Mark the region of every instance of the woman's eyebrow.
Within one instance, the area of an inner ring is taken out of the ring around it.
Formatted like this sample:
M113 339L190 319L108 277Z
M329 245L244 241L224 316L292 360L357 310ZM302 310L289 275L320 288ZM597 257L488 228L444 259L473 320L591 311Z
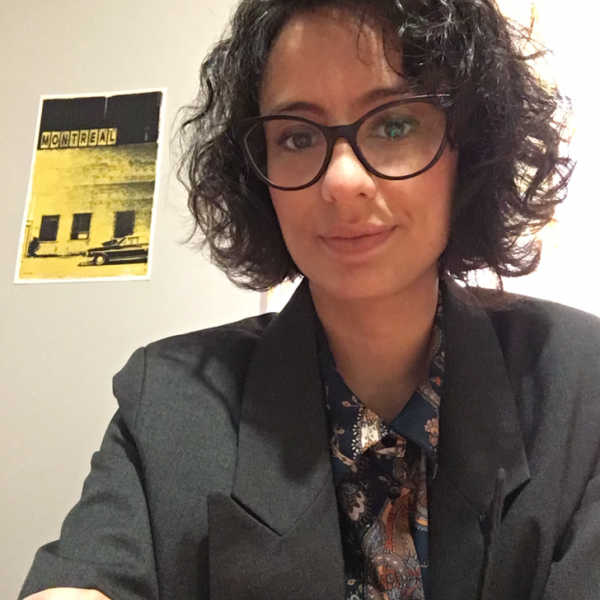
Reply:
M325 110L317 104L303 101L296 101L277 105L265 113L269 115L283 114L287 114L295 112L307 112L319 116L325 116Z
M352 103L358 108L362 108L379 100L390 100L396 98L400 99L414 94L414 91L404 81L401 85L389 87L383 87L372 90L361 96L355 101Z
M378 100L385 100L410 96L413 92L406 83L398 86L383 87L374 89L360 96L350 104L357 109L363 108ZM276 105L265 114L275 115L276 114L287 114L297 112L305 112L313 114L317 116L325 116L326 112L324 108L317 104L304 101L297 101L293 102L286 102Z

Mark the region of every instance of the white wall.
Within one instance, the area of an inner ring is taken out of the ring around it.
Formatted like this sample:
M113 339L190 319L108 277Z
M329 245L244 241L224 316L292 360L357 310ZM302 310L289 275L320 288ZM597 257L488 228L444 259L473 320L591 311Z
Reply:
M535 273L524 278L508 280L504 284L507 290L549 299L582 309L600 316L599 249L600 233L600 194L598 188L598 175L600 151L600 121L598 117L600 86L598 79L598 25L600 21L600 4L586 0L534 0L538 17L537 30L553 53L548 62L551 74L573 102L575 132L571 146L571 154L577 163L566 200L556 212L557 225L541 235L544 242L541 265ZM530 13L530 0L497 0L507 14L527 23Z
M12 285L30 169L40 94L96 93L167 87L166 126L170 128L178 108L191 100L195 94L198 66L209 45L216 40L231 10L226 0L105 0L96 3L77 0L0 0L0 202L2 207L0 233L0 599L15 598L38 546L57 537L63 516L77 498L93 452L116 406L111 391L111 378L135 348L157 338L240 318L259 312L260 295L236 290L227 280L194 251L182 244L189 226L183 194L172 173L168 145L163 145L151 281Z

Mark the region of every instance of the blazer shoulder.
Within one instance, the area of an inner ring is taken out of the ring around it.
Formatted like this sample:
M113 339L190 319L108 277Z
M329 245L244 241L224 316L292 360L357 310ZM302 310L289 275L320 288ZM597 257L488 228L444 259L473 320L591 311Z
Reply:
M167 357L176 356L182 358L190 354L194 355L199 351L218 351L222 348L229 350L233 348L252 348L260 337L264 330L276 315L271 313L247 318L235 322L187 333L172 336L155 341L146 346L146 351L154 355Z
M547 300L509 294L507 304L503 308L490 311L490 316L503 346L509 344L513 347L517 345L528 346L541 349L543 347L550 351L559 351L564 357L568 351L580 356L584 356L590 353L595 356L600 349L600 318L584 311Z
M466 335L477 335L484 338L488 344L499 344L508 366L512 364L534 363L539 364L539 359L547 358L551 361L568 362L591 359L595 362L600 348L600 318L580 310L551 301L531 297L481 288L465 288L452 281L445 281L449 312L448 329L454 333L458 344L464 342Z
M130 426L136 422L141 405L160 403L167 406L176 405L191 399L220 396L224 399L234 399L239 397L244 384L247 368L258 340L275 315L270 313L207 329L168 337L151 343L135 351L126 364L113 378L113 390L120 409Z
M524 297L514 297L508 306L501 310L496 310L490 315L504 357L506 368L514 389L527 405L536 397L538 409L552 414L564 420L577 417L575 412L582 411L590 423L594 422L600 433L600 416L598 398L598 380L600 376L600 319L593 315L554 302Z

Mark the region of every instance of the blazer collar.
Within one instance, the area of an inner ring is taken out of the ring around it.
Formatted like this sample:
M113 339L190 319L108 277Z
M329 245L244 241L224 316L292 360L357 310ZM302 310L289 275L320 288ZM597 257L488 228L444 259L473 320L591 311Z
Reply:
M474 600L478 598L492 599L485 592L485 574L492 559L493 539L489 528L491 505L499 469L504 469L506 476L504 497L499 498L501 507L506 497L526 484L530 477L516 406L497 332L487 311L455 284L443 284L446 367L444 386L440 410L440 436L438 473L430 488L429 502L431 581L432 600ZM501 596L493 596L493 600L501 600Z
M331 468L325 402L318 366L314 321L314 310L307 283L303 283L283 311L266 327L258 341L249 365L243 394L236 467L231 497L209 497L209 545L211 569L211 598L224 598L275 600L335 599L344 597L344 566L337 506Z
M267 327L258 342L248 369L243 399L238 447L238 460L232 494L243 506L281 536L288 532L306 511L326 484L332 484L325 401L318 368L314 321L314 309L306 280L301 285L284 309Z
M469 297L456 283L446 281L443 285L446 352L446 371L440 416L440 468L463 496L481 516L488 510L499 468L503 468L506 473L505 491L507 496L530 478L517 409L498 336L488 312L474 299Z

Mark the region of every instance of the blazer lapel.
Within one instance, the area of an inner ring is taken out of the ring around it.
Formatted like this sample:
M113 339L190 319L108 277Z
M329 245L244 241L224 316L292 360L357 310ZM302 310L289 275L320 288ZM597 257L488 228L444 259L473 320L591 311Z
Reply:
M336 499L332 480L325 405L316 352L313 306L307 284L303 283L285 308L265 330L258 342L248 370L244 392L238 446L238 459L231 497L216 494L209 498L209 543L211 578L211 599L247 598L300 600L344 598L343 563Z
M457 295L464 294L456 285L446 284L444 291L444 314L446 345L446 375L440 413L439 471L430 489L430 530L432 600L475 600L481 593L481 575L484 559L484 539L481 525L490 506L499 468L506 471L505 497L514 492L529 480L529 472L515 403L497 334L486 311L474 302L463 302Z

